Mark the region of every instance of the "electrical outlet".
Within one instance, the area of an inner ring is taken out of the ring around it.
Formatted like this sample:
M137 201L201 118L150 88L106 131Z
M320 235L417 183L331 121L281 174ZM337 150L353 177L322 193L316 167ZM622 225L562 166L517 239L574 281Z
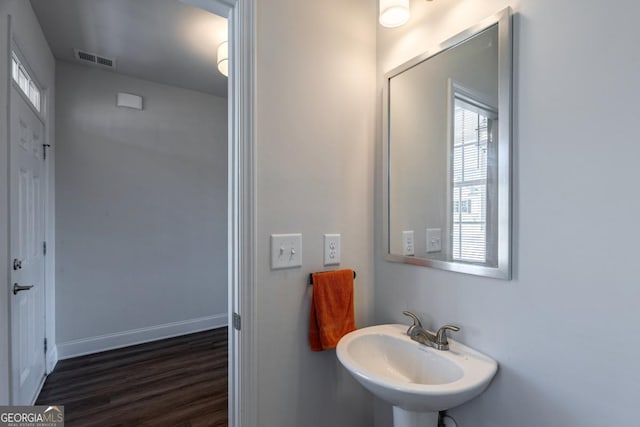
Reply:
M402 254L406 256L412 256L415 254L414 243L414 230L408 231L402 231Z
M426 253L441 252L441 247L442 233L440 228L427 228L426 231Z
M340 234L324 234L324 265L333 265L340 264L341 250L341 238Z
M299 233L295 234L271 234L271 269L280 269L298 267L302 265L302 234Z

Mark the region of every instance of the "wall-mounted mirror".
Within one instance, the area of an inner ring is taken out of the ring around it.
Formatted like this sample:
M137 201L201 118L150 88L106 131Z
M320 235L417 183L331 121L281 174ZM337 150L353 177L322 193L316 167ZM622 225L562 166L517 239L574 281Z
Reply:
M388 260L432 267L471 274L510 279L511 105L511 83L512 67L510 10L506 9L443 43L437 52L430 52L413 59L389 72L384 80L384 222Z

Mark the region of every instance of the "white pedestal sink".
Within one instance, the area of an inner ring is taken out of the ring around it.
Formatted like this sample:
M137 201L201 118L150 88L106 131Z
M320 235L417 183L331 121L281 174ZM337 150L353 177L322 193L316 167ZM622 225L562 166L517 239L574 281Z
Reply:
M406 334L407 325L392 324L369 327L349 333L340 340L337 347L337 356L345 368L366 388L378 397L393 405L394 427L414 427L437 426L438 411L445 410L462 404L483 392L497 371L496 361L449 338L450 349L446 351L437 350L411 340Z

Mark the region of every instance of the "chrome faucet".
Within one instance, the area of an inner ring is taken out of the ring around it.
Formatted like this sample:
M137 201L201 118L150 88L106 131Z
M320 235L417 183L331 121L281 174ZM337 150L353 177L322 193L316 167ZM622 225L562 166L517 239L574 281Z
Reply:
M410 326L407 331L407 335L413 340L438 350L449 350L449 345L447 337L447 330L455 331L456 332L460 330L459 326L447 325L440 327L435 335L433 333L424 329L420 320L416 315L409 311L403 311L403 314L413 319L413 325Z

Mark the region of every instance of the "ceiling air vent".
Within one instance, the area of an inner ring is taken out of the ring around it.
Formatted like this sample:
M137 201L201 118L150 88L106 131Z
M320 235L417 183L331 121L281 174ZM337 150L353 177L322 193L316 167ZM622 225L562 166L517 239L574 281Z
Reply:
M115 68L115 60L113 59L100 56L94 53L88 52L78 49L74 49L75 58L83 63L87 63L111 69Z
M79 51L77 53L78 59L85 60L83 61L88 61L94 63L96 62L96 56L94 55Z
M104 66L113 68L114 61L111 59L106 58L98 56L96 58L97 63Z

